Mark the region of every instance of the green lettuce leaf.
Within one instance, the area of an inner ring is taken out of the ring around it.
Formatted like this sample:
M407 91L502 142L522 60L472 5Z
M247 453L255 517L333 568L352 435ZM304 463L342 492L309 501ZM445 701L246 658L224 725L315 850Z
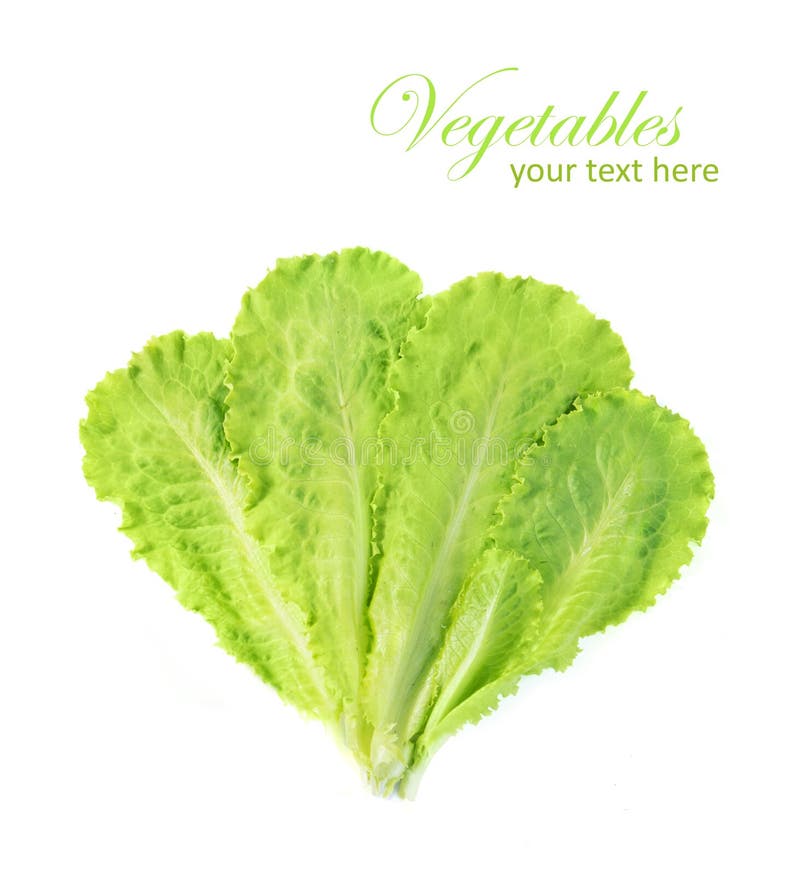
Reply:
M692 558L691 543L700 544L707 526L706 512L715 489L705 449L685 420L638 392L619 389L584 399L578 409L560 418L521 461L513 491L501 502L497 522L490 534L489 558L513 548L537 584L537 611L529 610L534 633L522 636L508 650L508 663L498 662L474 691L451 702L440 695L415 746L411 771L403 776L403 792L412 792L432 753L465 722L478 720L496 706L499 697L514 693L519 677L549 668L565 670L578 653L580 640L653 605ZM459 637L474 642L483 626L477 615ZM448 634L465 622L456 606Z
M285 599L276 588L269 566L268 550L245 530L246 487L230 458L222 426L226 390L222 379L230 344L203 333L189 338L177 332L153 339L141 353L134 355L128 368L109 373L87 397L89 411L79 430L85 450L84 473L99 499L114 501L122 510L122 531L134 542L133 557L142 559L175 589L179 600L188 609L199 612L214 626L222 646L239 660L248 664L286 700L305 713L333 722L338 711L324 672L312 656L305 618L297 605Z
M704 447L685 420L628 386L632 372L620 338L560 287L490 273L468 278L435 298L421 299L419 277L386 254L355 250L283 261L244 299L230 341L178 332L154 339L124 369L108 374L88 396L88 415L81 425L85 475L100 499L118 503L133 552L171 584L182 604L211 621L224 648L250 666L296 708L325 722L354 755L375 793L411 795L434 752L453 732L493 711L525 675L569 666L585 638L651 605L679 574L704 534L714 485Z
M577 396L629 383L631 375L628 357L620 338L564 290L529 279L510 279L495 273L467 279L433 299L424 327L411 333L390 379L399 402L384 421L380 432L397 443L401 460L385 470L381 509L383 519L379 570L369 614L375 635L365 681L365 711L373 725L372 758L387 773L401 773L408 764L409 745L421 728L436 689L431 668L444 638L450 612L473 563L487 545L487 534L499 501L511 488L515 461L547 425L568 410Z
M248 531L270 548L272 572L310 616L313 648L332 676L343 699L350 734L361 732L356 723L358 693L369 640L366 608L369 597L374 522L372 508L381 447L377 440L379 423L393 403L386 376L409 329L423 313L420 277L389 256L361 248L330 255L281 260L258 287L246 294L232 333L234 352L228 372L230 391L225 427L238 468L249 484Z
M537 672L548 666L563 671L577 655L579 639L621 622L634 611L650 608L692 558L691 543L700 544L707 526L706 512L715 489L705 448L684 419L638 392L620 390L584 399L579 409L564 417L545 434L543 444L532 449L520 467L513 493L500 505L501 520L491 533L494 544L508 548L511 544L541 573L543 608L539 632L526 671Z

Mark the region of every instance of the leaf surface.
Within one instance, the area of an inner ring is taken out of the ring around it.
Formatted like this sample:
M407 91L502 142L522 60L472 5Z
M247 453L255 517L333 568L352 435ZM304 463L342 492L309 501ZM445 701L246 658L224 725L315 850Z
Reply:
M269 566L268 551L245 530L246 487L229 457L222 425L226 389L222 378L229 344L205 333L190 337L177 332L152 340L141 353L134 355L128 368L109 373L88 396L88 416L81 424L81 439L85 448L84 473L100 499L113 501L122 508L122 530L134 543L133 557L141 558L171 585L184 606L203 615L215 628L222 646L276 688L283 698L303 711L327 720L334 718L336 709L323 673L313 659L301 611L277 591Z

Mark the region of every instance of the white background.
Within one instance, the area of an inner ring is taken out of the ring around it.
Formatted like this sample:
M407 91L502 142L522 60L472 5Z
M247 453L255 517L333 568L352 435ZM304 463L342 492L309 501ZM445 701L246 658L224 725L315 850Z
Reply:
M798 872L797 637L798 631L796 393L797 108L789 82L795 50L785 4L695 3L331 4L5 3L0 18L0 149L4 412L3 461L1 869L6 873L435 872ZM82 479L77 428L86 391L152 335L176 328L228 332L244 289L258 281L276 258L358 244L386 249L419 271L431 292L479 269L528 274L569 287L625 337L640 387L689 418L708 446L719 487L707 539L691 568L654 609L588 643L568 673L529 679L498 714L452 739L436 757L414 803L373 799L319 726L305 723L247 670L213 646L211 628L179 607L167 586L128 554L115 507L98 504ZM413 151L369 130L369 107L382 87L401 73L426 72L447 97L489 71L509 64L521 71L486 92L484 111L536 114L553 102L565 113L599 108L612 88L631 98L643 88L655 112L683 105L681 141L662 157L719 164L719 184L512 187L508 161L630 160L653 151L623 148L491 151L469 180L453 184L444 175L454 156L430 138Z

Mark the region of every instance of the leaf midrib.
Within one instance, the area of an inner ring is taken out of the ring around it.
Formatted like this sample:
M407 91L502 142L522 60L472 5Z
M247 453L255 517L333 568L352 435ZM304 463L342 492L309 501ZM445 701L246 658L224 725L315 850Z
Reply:
M368 566L371 540L370 526L363 507L364 498L358 463L355 433L349 411L349 402L345 395L337 341L336 325L332 310L332 291L326 285L325 289L330 322L331 342L338 405L346 444L347 469L351 481L354 529L356 541L354 548L354 575L352 597L348 599L345 581L340 581L342 600L341 609L345 615L349 615L352 628L352 639L354 646L354 666L350 692L353 698L353 708L357 704L366 647L366 623L365 616Z

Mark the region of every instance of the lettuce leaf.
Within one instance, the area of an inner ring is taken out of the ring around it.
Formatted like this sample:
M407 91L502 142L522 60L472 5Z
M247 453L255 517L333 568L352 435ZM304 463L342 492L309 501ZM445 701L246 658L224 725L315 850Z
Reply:
M650 608L692 558L690 543L700 543L707 527L706 512L713 494L713 480L704 447L685 420L639 392L616 390L584 399L580 409L560 419L525 460L512 493L501 502L499 523L492 531L492 541L499 545L511 545L530 561L542 576L542 619L536 642L530 653L528 671L537 672L545 668L566 669L577 655L579 639L621 622L634 611Z
M234 353L227 373L230 390L225 427L238 468L249 484L247 529L270 549L272 573L312 619L309 632L316 655L333 677L348 719L346 728L359 749L358 695L369 642L366 609L371 587L369 576L373 545L373 501L381 446L375 440L380 422L393 403L386 375L412 325L424 312L425 304L416 301L422 289L419 277L389 255L354 248L337 255L282 260L258 287L245 295L232 335Z
M408 463L386 471L380 566L370 612L375 639L365 680L365 709L373 725L372 757L387 770L378 781L405 770L415 737L429 709L435 684L431 667L441 646L451 611L468 572L484 548L497 504L512 486L515 459L582 394L628 384L631 376L628 357L620 338L560 287L496 274L485 274L466 280L434 298L424 327L410 336L391 378L399 402L383 423L382 433L397 440Z
M276 587L269 566L268 550L245 530L246 486L230 457L222 427L225 394L224 369L231 346L207 333L189 337L177 332L152 340L141 353L134 355L128 367L111 373L86 397L89 411L79 430L85 450L84 473L100 500L111 500L122 508L122 531L134 542L133 558L142 558L174 588L182 605L205 616L213 625L225 650L247 663L285 699L307 714L331 721L337 711L324 670L314 660L310 646L306 619L296 604L286 600Z
M484 683L455 697L440 695L417 742L412 775L403 775L407 786L413 786L434 750L465 722L476 721L496 705L499 697L514 691L520 676L552 668L564 671L578 654L580 640L653 605L657 596L664 593L692 557L690 543L700 544L707 526L706 513L715 488L704 447L685 420L638 392L619 389L584 399L580 408L560 418L522 460L512 492L502 500L486 555L494 556L513 547L520 561L527 561L531 580L537 581L538 611L527 611L537 627L513 648L513 659L487 675ZM460 616L464 608L457 604L449 630L471 622L477 630L480 613L473 620Z
M181 603L210 620L226 650L253 669L301 712L324 721L352 752L375 793L412 795L434 752L453 732L493 711L526 675L570 665L582 639L649 607L679 574L704 534L714 485L704 447L685 420L633 389L628 356L619 337L562 289L532 280L481 273L432 298L422 298L419 277L386 254L358 249L282 261L244 300L230 340L176 333L153 339L125 368L109 374L87 397L88 415L81 425L85 475L100 499L117 503L134 551L174 588Z

